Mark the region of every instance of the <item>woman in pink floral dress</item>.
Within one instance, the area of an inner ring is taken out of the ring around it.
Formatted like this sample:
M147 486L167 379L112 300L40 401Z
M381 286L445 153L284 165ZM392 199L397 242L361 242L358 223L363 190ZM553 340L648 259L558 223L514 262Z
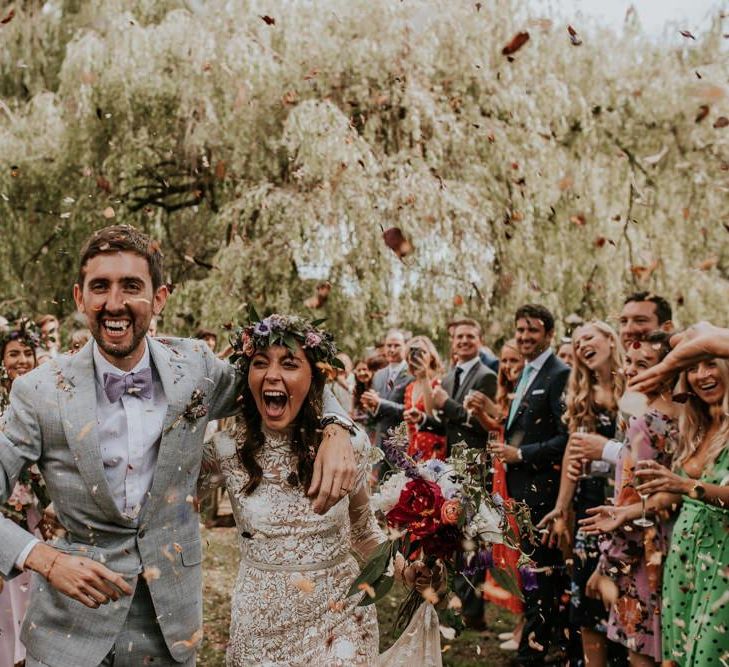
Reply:
M7 666L22 664L25 659L25 648L20 642L20 628L30 600L30 571L26 571L8 581L0 580L0 665ZM37 365L36 348L40 343L40 337L31 321L21 319L14 328L0 332L0 414L4 412L11 387L15 378L31 371ZM4 517L13 521L32 532L38 528L41 520L41 511L37 494L42 494L42 479L33 465L29 470L22 474L5 506L0 509Z

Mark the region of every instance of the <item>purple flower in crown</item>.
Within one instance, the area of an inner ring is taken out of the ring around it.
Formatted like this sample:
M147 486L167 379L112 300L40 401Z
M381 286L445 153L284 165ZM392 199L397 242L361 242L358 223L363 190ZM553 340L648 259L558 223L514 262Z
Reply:
M263 320L255 324L254 331L255 336L268 336L271 329L267 320Z
M272 332L285 330L286 326L286 319L282 316L277 314L273 314L263 320L263 323L268 325L268 326Z
M318 333L311 331L306 334L303 348L312 348L316 347L322 343L322 337Z

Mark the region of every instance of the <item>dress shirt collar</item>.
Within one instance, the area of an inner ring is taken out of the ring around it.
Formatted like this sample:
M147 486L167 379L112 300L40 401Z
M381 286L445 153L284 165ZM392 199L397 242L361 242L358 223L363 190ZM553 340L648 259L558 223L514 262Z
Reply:
M535 377L552 354L552 350L549 347L533 360L527 364L529 366L537 372L532 372L532 377Z
M460 368L463 370L462 376L465 377L470 371L473 367L480 363L480 359L478 353L474 358L465 362L461 363L459 362L455 367Z
M92 346L96 378L97 381L103 388L104 384L104 373L111 373L122 376L128 373L136 373L146 368L150 367L150 355L148 343L145 336L145 349L142 357L136 366L132 370L127 372L123 371L112 364L103 356L95 340L93 341Z

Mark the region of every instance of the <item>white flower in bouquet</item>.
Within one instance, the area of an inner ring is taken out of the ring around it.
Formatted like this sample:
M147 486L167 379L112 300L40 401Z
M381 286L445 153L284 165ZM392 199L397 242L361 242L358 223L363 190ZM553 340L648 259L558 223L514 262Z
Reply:
M418 464L418 472L423 479L433 482L438 484L445 499L452 499L461 493L461 485L451 479L454 472L453 466L438 459L431 459Z
M387 513L397 504L403 489L409 480L404 472L399 472L386 479L381 485L378 492L372 495L370 502L374 510L378 510Z
M485 543L494 544L503 544L503 536L501 528L502 516L500 512L496 509L488 506L482 502L479 507L478 511L471 521L465 526L464 531L465 535L474 539L477 538Z

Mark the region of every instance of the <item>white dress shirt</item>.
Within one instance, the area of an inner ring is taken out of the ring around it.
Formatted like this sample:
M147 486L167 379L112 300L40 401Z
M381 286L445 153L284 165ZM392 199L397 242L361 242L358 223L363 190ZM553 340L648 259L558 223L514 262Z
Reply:
M145 349L142 359L130 372L137 373L151 366L153 380L152 399L147 399L126 392L114 403L110 402L104 389L104 373L111 373L121 376L127 375L104 358L94 341L93 348L97 405L97 422L98 436L105 475L115 503L122 514L134 519L138 516L150 490L157 461L158 447L167 410L167 402L159 376L150 360L149 349L145 340Z
M475 366L480 362L480 358L478 354L471 359L465 362L460 363L460 361L456 366L456 368L462 368L461 383L463 380L474 366Z

